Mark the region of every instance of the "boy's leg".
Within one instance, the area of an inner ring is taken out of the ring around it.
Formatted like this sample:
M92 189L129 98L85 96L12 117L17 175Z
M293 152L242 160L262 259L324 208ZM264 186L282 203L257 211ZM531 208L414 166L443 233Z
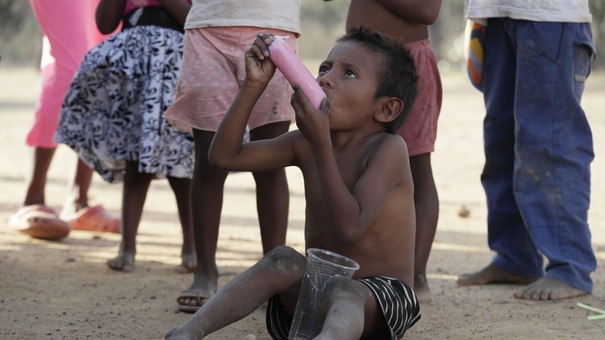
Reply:
M194 280L190 287L181 293L177 300L180 309L186 312L193 312L214 295L218 287L218 269L216 263L216 254L223 197L224 185L228 172L216 169L208 162L208 151L215 132L193 129L196 156L191 187L191 212L196 253L198 262L194 274Z
M253 173L256 184L256 201L264 254L266 254L272 249L278 246L285 244L289 209L289 189L285 169L282 168L271 171ZM288 131L290 122L280 122L266 125L256 128L250 131L251 140L257 140L274 138Z
M208 335L247 316L268 300L271 296L282 293L282 299L289 301L288 305L294 305L302 276L305 270L306 258L301 254L289 247L282 246L272 250L253 266L237 276L218 291L184 324L172 330L166 335L166 339L198 339Z
M122 202L122 230L121 228L122 238L118 256L107 261L107 265L112 269L127 272L132 271L136 252L136 237L143 210L144 205L149 186L154 176L153 174L141 173L138 170L138 162L134 161L127 161L123 187Z
M181 252L182 263L177 270L181 273L188 273L194 271L197 263L197 257L195 251L195 245L193 235L193 231L191 213L190 194L191 180L187 178L179 178L168 176L167 178L175 196L182 232L183 242Z
M408 329L414 325L421 318L419 303L412 289L396 279L385 277L370 277L358 280L353 280L341 277L329 281L324 292L322 309L326 315L323 328L318 339L385 339L402 338Z
M488 211L488 241L490 249L497 253L490 264L477 272L461 275L457 283L463 285L476 285L494 283L526 284L534 281L542 275L542 258L527 231L513 191L513 176L515 164L515 129L514 108L516 88L516 53L506 27L507 19L490 19L486 37L490 43L485 45L485 59L483 67L483 89L486 112L483 127L485 155L486 159L481 179L486 195Z
M426 276L426 269L437 227L439 211L439 200L437 191L432 172L430 153L426 153L410 157L410 164L414 186L414 198L416 217L416 236L414 266L414 290L419 301L423 302L427 302L431 300L430 292Z
M426 269L438 222L439 202L431 165L431 154L434 150L437 133L438 120L442 103L442 87L440 74L437 65L437 58L429 39L411 42L407 45L416 63L416 71L419 76L418 83L418 95L408 118L398 132L407 143L410 160L410 166L415 189L414 194L414 200L416 208L416 233L414 271L414 288L419 300L425 302L431 300L430 292L426 277Z
M555 300L590 293L593 285L590 275L596 268L596 261L591 244L591 237L587 219L590 202L590 165L594 157L593 141L590 127L580 103L585 81L589 74L594 53L590 25L567 23L528 23L524 21L513 21L516 42L518 47L518 63L517 80L524 87L517 90L515 103L516 137L516 164L514 178L514 193L528 231L537 248L548 260L545 277L515 293L516 298L539 300L551 299Z
M324 291L322 309L326 313L323 327L321 332L316 339L357 339L361 338L364 328L381 323L386 326L385 322L378 310L376 300L367 286L359 282L348 278L341 277L330 280ZM381 339L385 339L390 337L376 337Z

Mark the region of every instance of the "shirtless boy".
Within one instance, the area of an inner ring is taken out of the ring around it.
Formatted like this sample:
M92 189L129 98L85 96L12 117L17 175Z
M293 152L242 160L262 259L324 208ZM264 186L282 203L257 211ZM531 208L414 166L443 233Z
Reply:
M288 166L298 166L303 173L306 199L305 239L307 248L323 248L346 256L356 261L360 266L353 279L343 277L332 279L324 292L325 323L319 339L399 339L420 317L419 305L412 290L414 267L415 216L413 196L414 191L405 141L396 132L407 116L417 93L417 78L413 58L401 46L372 31L362 28L351 31L339 40L320 67L317 80L327 96L319 111L315 110L295 84L291 103L295 110L298 129L275 138L241 144L250 112L276 70L269 58L268 46L275 38L261 33L246 54L246 78L237 96L216 133L209 154L210 163L226 171L259 171ZM268 253L256 264L225 285L184 324L168 333L166 339L199 339L246 316L268 301L267 315L268 331L274 339L287 339L290 323L285 319L293 314L306 262L306 257L288 246L281 246Z
M429 39L429 25L433 24L439 15L442 0L351 0L346 23L347 29L364 26L394 39L408 48L414 59L419 80L418 84L419 94L409 118L404 126L397 132L406 141L415 190L415 205L417 221L415 256L414 290L420 302L430 301L431 297L426 275L427 265L438 223L439 209L439 198L433 175L431 160L431 153L435 151L438 120L442 102L442 87L437 58Z

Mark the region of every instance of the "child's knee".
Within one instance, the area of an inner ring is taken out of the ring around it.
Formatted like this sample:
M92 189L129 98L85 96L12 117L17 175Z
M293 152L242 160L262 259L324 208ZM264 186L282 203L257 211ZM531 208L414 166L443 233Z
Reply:
M262 261L274 268L280 273L300 276L304 273L306 264L306 258L292 247L286 246L278 246L265 255Z

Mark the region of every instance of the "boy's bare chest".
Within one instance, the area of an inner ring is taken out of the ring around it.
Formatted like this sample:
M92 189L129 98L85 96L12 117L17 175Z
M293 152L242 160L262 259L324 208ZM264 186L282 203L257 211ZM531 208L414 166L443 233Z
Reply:
M344 181L349 189L353 187L363 173L366 168L367 164L367 157L364 152L360 151L347 151L349 152L335 153L335 159L341 176Z

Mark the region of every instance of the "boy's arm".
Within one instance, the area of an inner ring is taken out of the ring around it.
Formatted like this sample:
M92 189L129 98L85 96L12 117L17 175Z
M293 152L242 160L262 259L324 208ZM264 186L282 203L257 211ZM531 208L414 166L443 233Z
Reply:
M372 1L376 1L396 15L407 21L414 22L426 25L432 25L437 18L441 7L442 0L370 0Z
M275 71L275 65L268 57L269 53L267 46L273 38L260 33L254 44L245 54L246 72L246 77L235 99L228 110L215 135L209 151L209 160L211 164L221 169L231 171L260 171L293 165L294 155L290 142L292 137L287 134L276 138L256 141L243 144L242 140L249 117L257 101L262 94Z
M331 225L342 242L354 242L360 238L373 223L383 207L389 196L396 187L402 184L405 173L411 178L407 153L407 148L403 139L389 135L379 142L380 146L369 156L364 170L356 182L349 187L343 178L335 157L330 136L327 128L329 119L325 113L316 111L306 99L300 89L296 89L292 102L297 115L297 123L301 132L309 142L313 151L318 173L319 183L325 208L330 218Z

